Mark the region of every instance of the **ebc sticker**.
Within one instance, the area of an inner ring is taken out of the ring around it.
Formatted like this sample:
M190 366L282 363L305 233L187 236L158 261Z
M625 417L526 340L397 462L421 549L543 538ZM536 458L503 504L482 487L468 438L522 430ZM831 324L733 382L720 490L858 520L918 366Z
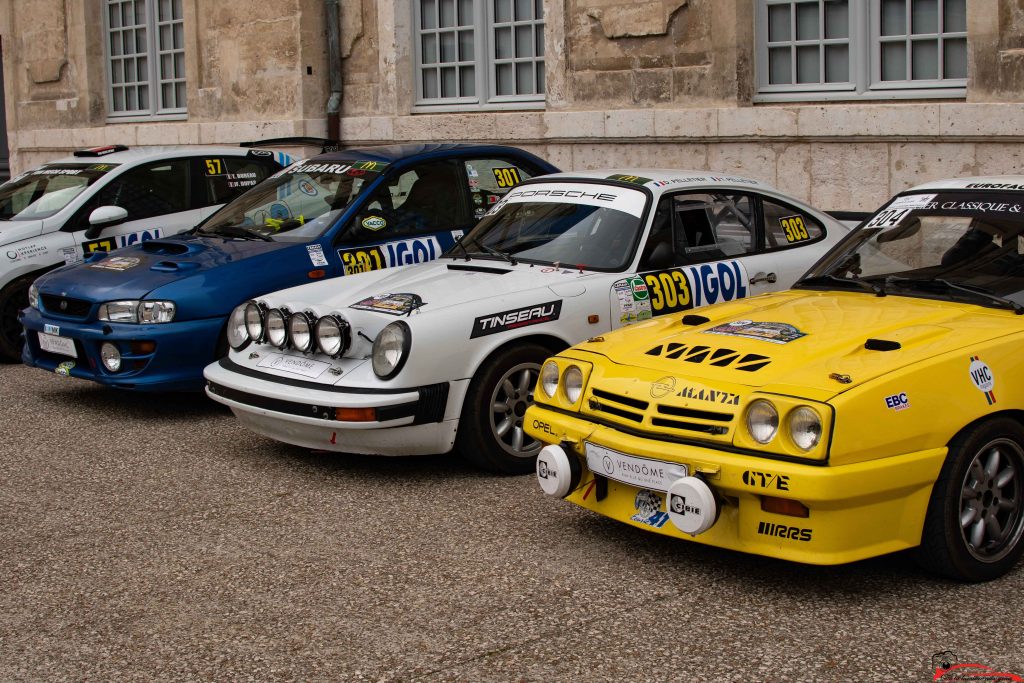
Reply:
M740 320L716 326L704 331L703 333L747 338L778 344L786 344L806 336L806 333L787 323L771 322L757 322L749 320Z
M513 188L521 182L520 176L517 168L513 167L492 168L496 181L499 188Z
M383 295L370 297L349 306L353 309L371 311L399 316L409 314L413 311L425 305L419 295L408 293L390 293Z
M162 234L160 229L154 229L130 233L122 235L117 235L95 240L87 241L81 243L83 251L86 256L97 251L112 251L116 249L122 248L153 239L161 238Z
M996 401L993 390L994 388L994 375L990 367L977 356L971 356L969 370L970 378L975 387L984 394L989 405L993 405Z
M345 274L352 274L393 267L427 262L435 259L441 254L441 246L436 237L426 237L399 241L355 249L344 249L337 251L345 269Z
M110 257L89 265L88 267L95 269L115 271L121 272L136 267L140 264L141 260L135 257Z
M803 219L802 215L792 215L794 216L783 217L778 220L788 243L795 243L809 240L810 236Z
M901 392L885 397L884 401L887 408L894 411L901 411L910 407L910 402L906 392Z
M740 261L726 261L642 274L653 316L657 316L695 308L710 304L745 298L748 294L749 281L744 267ZM634 285L633 290L635 299L641 291Z
M560 315L562 300L557 300L531 306L505 311L499 313L478 317L474 320L470 338L474 338L557 320Z

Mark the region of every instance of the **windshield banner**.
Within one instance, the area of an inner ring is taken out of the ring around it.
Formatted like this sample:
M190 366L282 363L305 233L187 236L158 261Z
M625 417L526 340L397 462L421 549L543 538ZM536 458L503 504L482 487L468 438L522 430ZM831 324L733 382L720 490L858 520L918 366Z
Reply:
M624 212L637 217L641 216L647 199L643 192L622 187L580 183L551 183L522 186L511 191L491 209L490 214L497 212L507 203L554 203L581 204L608 208Z

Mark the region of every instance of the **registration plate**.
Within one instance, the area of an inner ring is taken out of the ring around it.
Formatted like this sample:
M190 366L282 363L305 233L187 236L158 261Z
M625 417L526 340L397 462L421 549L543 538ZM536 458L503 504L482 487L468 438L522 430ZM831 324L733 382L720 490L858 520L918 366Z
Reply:
M647 458L629 455L592 443L586 442L585 447L588 467L592 472L623 483L642 488L665 492L678 479L688 475L688 465L673 463Z
M48 352L77 358L77 353L73 339L58 336L41 332L39 332L38 336L40 347L44 350Z

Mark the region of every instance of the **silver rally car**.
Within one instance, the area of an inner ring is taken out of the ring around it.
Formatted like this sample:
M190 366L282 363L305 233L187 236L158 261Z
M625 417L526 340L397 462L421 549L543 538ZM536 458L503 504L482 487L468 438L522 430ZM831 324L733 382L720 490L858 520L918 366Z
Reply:
M279 291L237 307L229 320L230 356L205 369L208 396L229 406L246 427L271 438L311 448L386 455L441 454L454 448L481 468L508 473L529 473L541 444L524 433L523 420L544 358L570 345L635 321L787 288L850 229L845 224L756 180L702 171L610 170L549 175L522 183L494 205L477 226L439 260L398 270L376 271Z

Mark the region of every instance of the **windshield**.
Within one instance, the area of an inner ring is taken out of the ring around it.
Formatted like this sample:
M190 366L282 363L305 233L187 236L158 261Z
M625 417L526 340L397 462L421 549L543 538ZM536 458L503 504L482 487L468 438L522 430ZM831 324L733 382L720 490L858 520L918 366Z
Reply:
M617 187L568 183L544 185L528 185L512 192L499 202L462 241L446 253L453 258L470 256L573 267L602 271L620 271L630 263L642 229L641 218L647 202L646 195L639 191Z
M364 161L321 162L299 163L281 171L245 193L215 213L197 232L203 235L215 235L236 238L302 242L317 238L336 221L362 191L374 181L388 164L380 162Z
M0 187L0 220L10 221L35 220L52 216L66 206L86 189L119 164L48 164L12 179Z
M974 303L1017 310L1024 301L1024 193L967 191L910 194L897 197L816 266L798 283L798 287L859 289L879 295L913 296Z

